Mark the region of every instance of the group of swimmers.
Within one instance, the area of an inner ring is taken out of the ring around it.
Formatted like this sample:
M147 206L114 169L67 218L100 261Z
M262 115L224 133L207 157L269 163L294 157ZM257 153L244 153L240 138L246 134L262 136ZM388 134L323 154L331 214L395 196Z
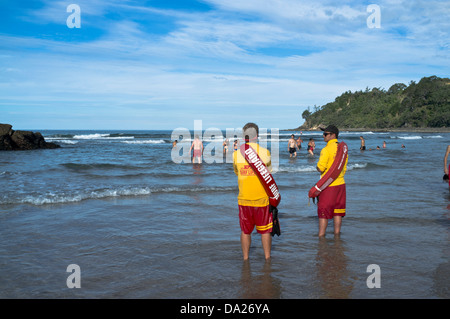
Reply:
M365 142L365 138L364 140L363 136L360 136L361 143L360 150L362 151L366 150ZM385 149L386 147L386 141L383 141L382 148ZM380 146L377 146L375 150L381 150ZM403 144L402 143L401 148L405 148L405 145ZM372 150L371 148L368 150Z
M189 152L191 153L193 149L192 163L195 163L196 158L199 165L202 161L202 159L203 149L204 149L202 141L200 140L198 135L195 135L194 141L192 143ZM226 139L223 143L223 153L226 155L228 151L229 145L229 139ZM239 149L239 141L235 138L233 146L233 150L235 151ZM172 143L172 147L176 147L178 141L176 140Z
M290 134L292 135L288 141L288 151L291 157L296 157L298 152L302 147L301 145L303 141L300 135L296 140L294 134ZM200 140L197 134L191 146L190 151L194 150L192 158L192 162L193 164L197 158L198 163L201 163L201 159L203 151L203 144ZM314 139L310 137L307 147L307 151L309 155L314 156L314 152L316 145ZM230 143L228 137L223 143L223 153L226 155L228 151ZM361 143L360 150L362 151L366 150L365 140L363 136L360 136ZM239 140L235 139L233 145L233 151L239 150ZM386 141L383 141L382 148L385 149L386 147ZM179 141L175 140L172 146L175 147ZM381 150L380 146L378 146L373 150ZM401 148L405 148L405 144L401 144ZM372 150L371 148L368 150Z
M224 155L226 155L228 151L228 148L230 143L228 137L223 143L223 151ZM235 151L239 149L239 142L236 138L234 141L233 148L234 152Z
M294 134L292 134L288 142L288 150L290 154L290 157L296 157L297 155L297 150L299 150L302 148L301 144L303 141L300 135L296 140ZM309 155L314 156L314 151L316 147L315 142L313 138L310 138L307 147L307 151Z

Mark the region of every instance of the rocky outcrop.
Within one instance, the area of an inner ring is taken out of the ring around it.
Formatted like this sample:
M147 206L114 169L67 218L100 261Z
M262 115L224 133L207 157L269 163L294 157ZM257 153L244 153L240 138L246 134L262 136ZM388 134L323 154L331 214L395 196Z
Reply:
M7 124L0 124L0 151L5 150L23 150L46 149L52 149L60 147L58 144L46 142L44 138L41 133L28 131L16 130L18 131L13 130L11 125Z

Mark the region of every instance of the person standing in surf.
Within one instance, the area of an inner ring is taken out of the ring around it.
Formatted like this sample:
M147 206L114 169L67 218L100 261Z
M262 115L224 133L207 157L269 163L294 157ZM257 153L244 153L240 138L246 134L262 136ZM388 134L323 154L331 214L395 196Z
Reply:
M361 143L360 150L366 150L365 141L366 140L362 137L364 136L360 136Z
M300 135L296 141L297 143L297 147L299 151L300 151L302 147L301 144L303 141L301 138L301 135ZM299 133L301 134L303 133Z
M449 191L450 189L450 184L449 175L450 165L448 165L448 158L450 154L450 145L448 145L446 151L446 153L444 157L444 178L442 179L449 181Z
M307 149L308 153L312 156L314 156L314 151L316 144L315 146L315 142L313 138L310 138L308 144Z
M296 157L297 155L296 151L298 148L297 143L294 137L294 134L292 134L288 142L288 152L290 153L290 157Z
M317 213L319 220L319 237L325 236L326 231L328 224L328 220L333 219L334 225L334 235L339 237L342 223L342 219L345 215L346 209L346 189L344 177L347 167L348 157L339 176L326 188L322 191L318 197ZM335 125L330 125L325 128L322 128L324 141L328 144L321 150L317 167L317 171L321 173L321 176L324 176L333 163L337 152L339 130Z
M195 161L195 159L196 157L199 164L202 162L203 144L200 140L198 135L196 135L194 140L191 146L190 151L191 153L192 149L194 149L193 153L192 162L193 164Z
M269 197L259 179L238 148L233 154L233 163L234 171L238 178L238 184L239 192L238 197L239 217L241 232L240 240L244 260L248 260L251 241L251 235L255 226L258 233L261 234L261 239L264 253L266 260L270 259L271 254L273 219L270 209ZM244 141L250 145L258 154L262 161L266 165L269 172L272 170L271 163L271 156L269 151L257 144L259 129L257 125L253 123L247 123L243 128Z

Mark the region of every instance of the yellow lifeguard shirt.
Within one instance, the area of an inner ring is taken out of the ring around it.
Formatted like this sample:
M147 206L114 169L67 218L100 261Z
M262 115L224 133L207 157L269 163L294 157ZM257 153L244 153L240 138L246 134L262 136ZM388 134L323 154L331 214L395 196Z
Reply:
M269 205L269 198L257 175L253 171L251 167L238 149L238 150L233 153L233 165L235 174L238 176L238 185L239 189L238 200L238 205L246 206L263 207ZM257 152L260 158L265 163L270 173L272 170L270 153L267 149L260 146L256 143L247 143Z
M327 145L321 150L319 161L317 167L323 172L320 177L323 177L332 165L336 156L338 143L337 139L333 139L328 141ZM344 176L347 168L348 158L347 158L344 167L341 172L337 179L330 184L330 186L336 186L340 185L345 184Z

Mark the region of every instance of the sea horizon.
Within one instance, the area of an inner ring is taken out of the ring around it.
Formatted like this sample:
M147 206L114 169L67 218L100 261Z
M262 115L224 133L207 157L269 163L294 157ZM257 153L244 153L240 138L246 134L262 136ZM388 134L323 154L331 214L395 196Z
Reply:
M432 133L437 132L450 133L450 127L421 127L413 128L415 127L401 128L337 128L342 132L356 132L354 131L361 132L415 132ZM20 128L20 130L24 130L36 132L43 131L61 131L65 130L82 131L94 131L98 130L107 131L145 131L149 130L158 131L172 131L177 128L164 128L160 129L146 128L124 128L120 129L112 128ZM319 132L321 129L303 128L300 127L296 128L278 128L280 132L283 131L315 131ZM194 130L194 128L186 128L189 130ZM222 130L226 130L226 128L218 128ZM15 129L13 125L13 129Z

